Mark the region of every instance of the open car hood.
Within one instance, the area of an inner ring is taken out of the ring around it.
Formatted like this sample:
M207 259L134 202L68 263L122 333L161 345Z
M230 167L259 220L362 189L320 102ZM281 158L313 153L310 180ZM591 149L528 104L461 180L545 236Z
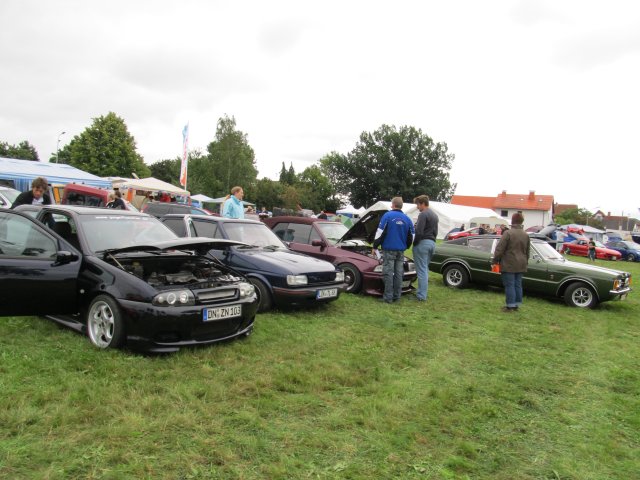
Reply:
M374 237L382 216L390 210L381 209L368 212L355 223L343 236L338 242L339 243L352 240L362 240L372 244Z
M246 245L245 243L232 240L218 239L214 239L203 237L193 237L191 238L178 238L171 240L157 242L152 244L131 246L119 249L106 250L104 253L113 254L140 251L148 251L185 250L193 250L200 254L206 254L209 250L216 249L223 249L230 246L239 245Z

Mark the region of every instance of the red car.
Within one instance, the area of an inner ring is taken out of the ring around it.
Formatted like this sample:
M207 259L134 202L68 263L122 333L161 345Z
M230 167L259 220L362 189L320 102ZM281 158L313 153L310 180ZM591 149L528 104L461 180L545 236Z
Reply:
M564 243L563 248L563 252L566 254L572 254L578 256L588 256L588 245L589 241L586 239L578 239L571 242ZM601 259L616 260L620 259L622 255L618 251L608 248L600 242L596 241L595 243L596 247L596 258Z
M448 234L445 240L453 240L459 238L470 236L484 234L484 228L480 227L474 227L469 229Z
M356 293L362 290L367 294L381 296L384 290L382 274L382 258L375 253L371 247L380 219L387 210L370 211L349 229L340 222L310 217L280 216L264 219L264 223L282 240L287 243L291 250L328 261L344 270L348 293ZM404 257L403 293L413 290L411 283L417 279L414 260Z

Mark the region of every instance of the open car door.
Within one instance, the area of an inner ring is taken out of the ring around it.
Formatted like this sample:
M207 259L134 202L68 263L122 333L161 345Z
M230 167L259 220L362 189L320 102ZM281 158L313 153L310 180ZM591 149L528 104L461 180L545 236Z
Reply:
M62 314L77 313L77 284L82 258L81 254L67 243L62 238L28 215L12 210L0 210L0 316Z

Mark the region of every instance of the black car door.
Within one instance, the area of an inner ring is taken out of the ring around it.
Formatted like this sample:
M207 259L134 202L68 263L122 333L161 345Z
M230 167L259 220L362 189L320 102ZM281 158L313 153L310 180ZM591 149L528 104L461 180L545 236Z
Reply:
M0 210L0 316L17 315L32 315L73 313L77 312L77 281L81 264L81 255L76 251L61 251L61 246L65 245L58 236L43 225L26 215L12 210Z

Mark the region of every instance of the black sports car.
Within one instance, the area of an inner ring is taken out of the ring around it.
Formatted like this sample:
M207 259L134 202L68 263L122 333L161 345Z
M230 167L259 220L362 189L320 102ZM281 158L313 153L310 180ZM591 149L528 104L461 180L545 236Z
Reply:
M197 238L189 239L179 238L155 218L138 212L57 205L41 207L26 205L13 210L0 210L0 315L45 315L59 323L88 334L90 341L100 349L124 345L156 352L175 351L184 346L207 344L246 335L252 330L257 307L257 298L253 286L241 275L217 261L203 256L208 250L228 241Z

